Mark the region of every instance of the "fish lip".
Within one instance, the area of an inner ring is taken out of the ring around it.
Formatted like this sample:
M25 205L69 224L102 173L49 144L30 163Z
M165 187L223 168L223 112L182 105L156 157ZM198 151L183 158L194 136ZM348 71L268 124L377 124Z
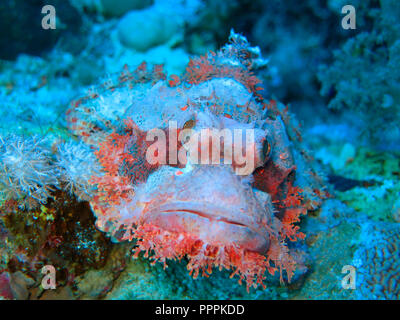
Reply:
M165 203L152 209L151 212L166 213L179 212L183 212L198 215L205 218L216 221L221 221L226 223L238 225L250 228L252 227L245 224L235 220L226 218L221 215L207 213L210 212L230 212L222 207L219 207L213 204L202 203L190 202L190 203L183 201L174 201L172 202ZM199 210L191 209L194 207L200 207L205 208Z
M163 210L162 212L168 213L168 212L172 213L175 212L179 213L180 212L184 213L188 213L200 216L209 219L209 220L220 221L228 224L232 224L245 227L249 227L249 226L221 216L209 214L205 212L197 210L189 209L171 209L169 210Z
M260 253L265 254L269 248L270 242L268 233L265 229L265 234L253 226L241 222L236 220L227 218L221 215L207 213L210 212L224 212L230 215L231 211L230 210L216 205L211 203L203 202L202 203L181 201L174 201L172 202L168 202L154 207L147 211L146 216L149 217L154 214L161 215L171 213L178 213L200 216L200 217L208 219L213 222L221 222L237 227L241 228L245 228L258 235L258 237L262 237L265 241L265 245L258 249L250 251L255 251ZM192 209L193 207L202 208L201 210Z

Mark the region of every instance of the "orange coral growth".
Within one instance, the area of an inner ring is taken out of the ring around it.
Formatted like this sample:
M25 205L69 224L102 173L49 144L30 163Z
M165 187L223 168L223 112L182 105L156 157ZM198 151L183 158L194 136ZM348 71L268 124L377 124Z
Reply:
M141 158L145 157L144 151L136 154L136 159L132 154L129 149L133 144L144 147L138 149L141 151L147 147L142 145L145 143L145 134L136 126L132 120L125 120L125 134L112 133L106 138L104 142L100 143L100 147L95 154L104 170L104 175L96 177L92 177L91 181L96 184L101 198L111 204L119 204L121 199L126 199L133 189L132 183L139 179L145 179L154 168ZM122 171L124 165L130 168L135 168L132 175L128 176ZM132 140L133 131L135 135L136 140Z
M174 87L178 86L181 82L180 78L179 77L179 76L173 74L173 75L170 76L170 81L169 79L168 83L170 87Z
M165 269L167 266L166 259L179 260L186 256L188 260L187 268L193 277L197 278L200 273L204 276L208 277L212 272L213 268L232 270L231 277L239 275L239 283L246 282L247 290L251 287L255 288L260 284L264 289L265 271L267 271L273 276L278 269L280 272L280 279L283 283L283 270L287 271L288 280L290 281L295 269L295 261L289 254L287 248L283 242L273 241L267 256L262 255L258 253L245 250L233 244L229 246L221 246L217 244L208 244L186 233L180 233L170 232L150 224L138 225L134 230L127 231L125 238L127 240L137 239L137 246L133 250L135 258L142 252L144 252L144 256L153 260L153 264L157 262L163 263Z
M258 91L264 90L261 85L262 81L255 76L249 69L241 67L216 63L215 54L212 53L190 60L186 68L186 72L184 77L188 83L196 85L214 78L220 78L225 77L232 78L241 83L258 98L262 101L262 97Z
M129 137L124 135L120 135L116 133L112 133L100 146L99 150L95 152L95 154L104 170L104 176L92 177L91 182L97 185L99 196L111 204L118 204L120 200L126 198L129 193L132 189L129 179L125 176L120 175L120 165L125 161L133 161L132 155L125 153L125 148L128 141Z
M287 194L285 199L278 201L278 207L284 210L284 214L282 220L281 218L282 226L281 232L283 239L287 238L291 241L296 241L299 239L305 239L305 234L298 231L300 226L296 226L295 223L300 222L300 215L307 215L307 209L302 203L303 200L302 191L299 187L295 186L290 182L288 185L288 189Z
M124 121L125 127L125 134L119 134L113 131L103 142L99 143L100 147L95 154L103 169L103 175L92 177L91 182L96 184L101 198L111 204L119 204L121 199L126 199L133 189L132 185L145 181L151 172L157 169L160 164L150 164L146 159L146 152L151 142L146 142L146 132L143 131L130 119ZM168 143L166 147L168 150Z

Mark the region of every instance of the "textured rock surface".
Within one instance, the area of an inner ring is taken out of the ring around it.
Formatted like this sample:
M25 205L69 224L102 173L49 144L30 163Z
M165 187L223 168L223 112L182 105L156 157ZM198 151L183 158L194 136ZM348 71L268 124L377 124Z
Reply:
M400 284L399 280L400 274L400 263L399 259L400 241L400 225L397 223L373 222L375 223L367 223L363 225L358 249L355 253L353 263L357 268L357 281L355 293L357 299L375 299L384 300L382 299L397 300L400 298Z
M158 14L151 8L146 9L131 11L124 16L119 23L118 30L119 38L123 45L139 51L145 51L153 47L167 42L177 33L179 33L180 24L169 16Z

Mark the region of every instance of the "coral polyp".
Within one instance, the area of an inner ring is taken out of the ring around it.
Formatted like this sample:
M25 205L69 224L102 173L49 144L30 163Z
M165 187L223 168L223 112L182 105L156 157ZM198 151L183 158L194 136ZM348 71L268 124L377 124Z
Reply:
M57 148L56 160L55 160L54 165L58 170L59 182L63 184L63 189L68 190L71 195L75 195L80 200L89 200L93 194L94 190L94 187L90 180L93 175L99 172L100 166L98 163L93 151L83 143L69 142L59 144Z
M23 200L22 205L29 207L34 207L42 203L46 203L47 199L51 196L51 191L55 189L59 183L57 179L57 172L55 167L51 165L51 152L47 146L44 139L38 136L26 138L15 135L9 135L4 137L0 137L0 161L1 165L0 172L0 193L3 200Z

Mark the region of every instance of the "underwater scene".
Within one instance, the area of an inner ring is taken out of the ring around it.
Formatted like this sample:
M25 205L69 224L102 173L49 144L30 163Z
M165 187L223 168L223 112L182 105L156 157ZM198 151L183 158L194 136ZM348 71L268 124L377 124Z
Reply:
M396 300L400 298L400 1L394 0L0 0L0 300Z

